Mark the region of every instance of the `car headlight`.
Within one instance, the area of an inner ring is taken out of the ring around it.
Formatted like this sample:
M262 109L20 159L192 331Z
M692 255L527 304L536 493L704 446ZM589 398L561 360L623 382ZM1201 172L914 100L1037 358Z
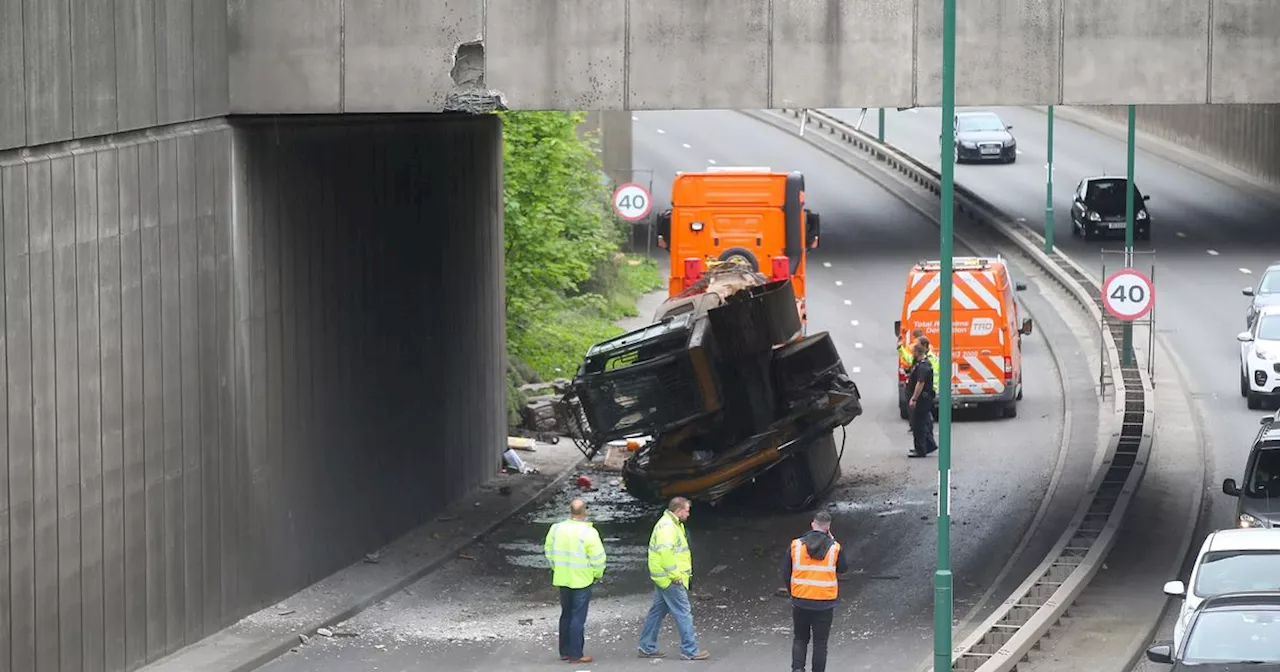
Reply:
M962 141L961 144L963 148L970 149L975 149L977 145L976 142L970 141Z
M1258 518L1246 513L1241 513L1238 518L1237 528L1265 528L1269 526L1266 523Z
M1139 211L1136 218L1139 220L1145 220L1149 217L1147 213L1144 209L1144 211Z
M1260 359L1266 361L1271 361L1276 359L1277 351L1270 349L1272 348L1256 347L1255 346L1254 351L1255 356Z
M1100 215L1096 212L1089 212L1088 219L1092 221L1101 221Z

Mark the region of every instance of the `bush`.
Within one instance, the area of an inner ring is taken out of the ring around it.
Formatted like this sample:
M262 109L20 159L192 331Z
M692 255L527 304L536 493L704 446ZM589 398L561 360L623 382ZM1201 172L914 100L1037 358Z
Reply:
M499 113L504 123L506 309L509 370L508 420L516 425L524 398L517 388L525 382L572 377L586 349L621 332L615 321L636 314L636 301L643 293L661 288L663 280L653 260L635 258L618 252L626 230L610 213L610 195L592 139L579 137L577 129L585 115L581 113L523 111Z

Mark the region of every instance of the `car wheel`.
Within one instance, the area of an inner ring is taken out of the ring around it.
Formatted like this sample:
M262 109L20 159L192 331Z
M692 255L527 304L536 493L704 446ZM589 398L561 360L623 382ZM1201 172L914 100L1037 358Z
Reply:
M958 150L958 146L953 145L953 163L958 166L961 162L960 155Z
M1245 374L1241 371L1240 378L1240 392L1242 397L1247 397L1249 392L1249 385L1248 380Z
M1258 410L1262 408L1262 401L1261 396L1252 392L1246 393L1247 407L1251 410Z

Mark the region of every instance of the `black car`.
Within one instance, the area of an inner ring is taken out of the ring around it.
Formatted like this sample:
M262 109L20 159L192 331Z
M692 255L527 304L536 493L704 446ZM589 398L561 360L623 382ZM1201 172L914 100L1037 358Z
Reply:
M1280 425L1275 422L1276 416L1266 416L1261 421L1261 428L1255 438L1247 459L1242 481L1243 486L1230 478L1223 480L1222 490L1226 495L1237 498L1235 527L1244 528L1280 528Z
M1082 179L1077 187L1071 210L1073 236L1082 236L1086 241L1102 235L1117 233L1123 237L1126 227L1126 188L1129 180L1124 177L1099 176ZM1135 183L1133 188L1134 202L1134 238L1140 240L1149 240L1151 220L1146 205L1150 197L1141 193Z
M999 161L1003 163L1015 163L1017 154L1016 140L1010 132L1012 126L1005 124L997 114L988 111L956 112L954 131L953 148L955 163L993 161Z
M1280 304L1280 262L1273 262L1263 273L1256 288L1252 287L1244 287L1243 292L1244 296L1252 298L1246 314L1246 327L1251 328L1261 308L1273 305Z
M1171 671L1222 672L1280 672L1280 592L1255 591L1220 594L1205 599L1192 614L1181 645L1175 648L1172 642L1157 642L1147 649L1146 656L1151 662L1173 664Z

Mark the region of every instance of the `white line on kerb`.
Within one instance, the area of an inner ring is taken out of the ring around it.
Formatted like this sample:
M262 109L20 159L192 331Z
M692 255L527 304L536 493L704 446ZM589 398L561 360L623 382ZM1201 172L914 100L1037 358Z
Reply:
M1208 248L1207 253L1212 256L1218 256L1219 252L1213 249L1209 249Z
M1238 269L1241 273L1246 274L1251 274L1251 270L1247 268L1240 268Z

